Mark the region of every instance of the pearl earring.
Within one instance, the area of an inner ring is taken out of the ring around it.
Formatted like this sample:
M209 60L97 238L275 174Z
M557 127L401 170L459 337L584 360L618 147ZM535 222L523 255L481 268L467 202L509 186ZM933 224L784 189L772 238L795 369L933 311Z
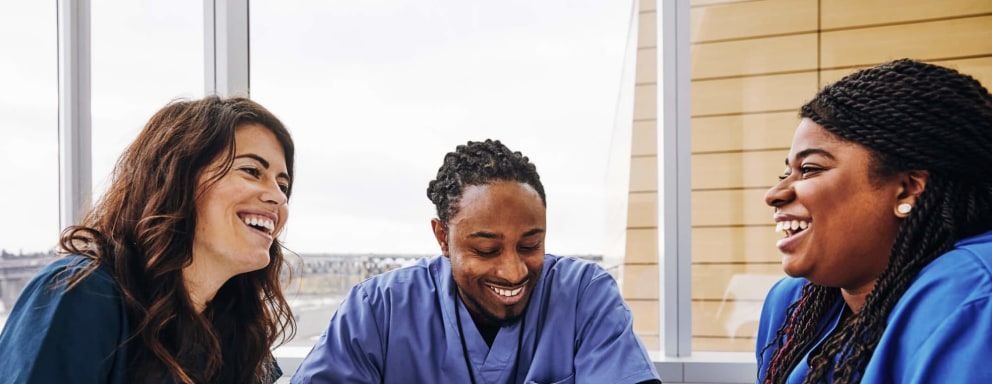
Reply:
M906 203L902 203L897 206L897 212L901 214L909 214L912 209L913 208L911 204Z

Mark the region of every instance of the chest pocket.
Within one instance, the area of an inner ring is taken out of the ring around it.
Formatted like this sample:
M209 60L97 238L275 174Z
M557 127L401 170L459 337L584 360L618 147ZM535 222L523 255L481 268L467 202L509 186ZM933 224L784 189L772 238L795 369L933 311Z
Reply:
M550 382L539 382L531 380L526 382L525 384L575 384L575 375L574 373L564 378L556 381Z

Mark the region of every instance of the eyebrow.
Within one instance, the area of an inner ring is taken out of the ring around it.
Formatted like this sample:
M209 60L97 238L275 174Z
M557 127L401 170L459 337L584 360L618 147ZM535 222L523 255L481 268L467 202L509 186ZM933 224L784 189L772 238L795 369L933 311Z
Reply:
M502 239L503 235L490 232L483 231L479 231L471 234L466 237L471 238L477 238L498 239ZM545 230L540 228L534 228L524 233L522 237L527 237L546 232Z
M270 168L270 164L267 160L260 156L256 154L252 153L248 153L246 154L242 154L237 156L233 159L245 158L249 158L253 159L261 164L264 168L268 170ZM277 176L277 178L283 178L288 181L292 181L286 172L280 172Z
M796 159L802 159L810 156L816 154L821 155L835 161L835 157L829 152L825 150L818 148L810 148L799 152L796 155ZM785 160L785 165L788 166L790 162L787 157Z

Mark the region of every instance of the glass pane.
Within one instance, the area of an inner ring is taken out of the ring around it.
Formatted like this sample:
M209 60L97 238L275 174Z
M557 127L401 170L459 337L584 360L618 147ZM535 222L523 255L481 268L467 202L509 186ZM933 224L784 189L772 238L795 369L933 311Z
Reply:
M121 153L155 112L174 98L201 98L204 93L204 6L201 0L181 0L164 2L110 0L91 2L92 76L92 171L94 196L99 196L106 188L114 164Z
M764 297L771 285L783 276L770 208L764 204L763 195L782 171L794 129L798 122L797 111L802 101L813 95L816 89L817 41L816 1L754 2L711 4L691 8L692 80L692 281L693 351L753 351L757 326ZM759 14L758 18L740 17L748 14ZM767 23L771 18L787 22Z
M0 330L19 292L40 266L49 261L59 235L58 152L57 18L55 2L5 2L0 5L0 37L0 53L0 96L0 161L6 168L0 193L0 201L4 202L4 218L0 223L0 270Z
M629 151L629 119L625 138L615 126L624 60L632 4L620 1L585 2L580 6L569 0L544 1L476 2L442 0L425 2L370 2L296 3L251 1L251 95L285 121L297 142L297 177L285 241L307 262L310 273L303 281L296 309L301 328L291 345L308 349L327 324L339 296L364 277L415 258L439 253L428 224L435 211L426 196L427 183L434 177L445 153L470 140L497 139L532 158L542 177L548 196L548 253L589 256L615 269L622 260L609 260L607 249L622 248L623 210L607 210L611 168L626 172L627 162L618 167L614 147ZM619 235L612 234L605 223L620 221ZM620 187L626 193L625 177Z

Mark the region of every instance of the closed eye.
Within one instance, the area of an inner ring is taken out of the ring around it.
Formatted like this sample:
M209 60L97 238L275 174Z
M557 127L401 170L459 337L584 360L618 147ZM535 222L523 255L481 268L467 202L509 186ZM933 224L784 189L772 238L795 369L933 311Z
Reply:
M531 246L522 246L518 247L519 251L524 252L532 252L536 251L540 248L541 244L542 243L538 243Z
M480 256L487 257L499 255L500 249L496 248L498 249L490 250L482 250L474 249L473 251Z

